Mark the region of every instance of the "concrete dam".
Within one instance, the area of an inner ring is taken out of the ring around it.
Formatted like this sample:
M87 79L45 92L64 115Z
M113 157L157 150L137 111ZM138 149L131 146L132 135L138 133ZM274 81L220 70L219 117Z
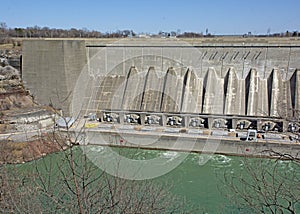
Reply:
M300 102L300 40L291 38L258 38L218 37L216 38L190 39L181 40L171 39L126 39L118 41L105 39L91 40L26 40L23 44L23 79L31 92L35 96L37 101L43 104L51 104L64 110L65 114L74 114L74 110L83 114L94 114L102 121L108 123L133 124L184 127L225 128L266 128L270 130L284 131L295 127L284 118L299 118Z

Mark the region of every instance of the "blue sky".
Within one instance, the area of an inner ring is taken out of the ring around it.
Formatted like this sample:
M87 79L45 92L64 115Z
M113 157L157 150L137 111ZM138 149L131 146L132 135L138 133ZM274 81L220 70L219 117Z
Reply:
M270 29L271 33L300 30L300 0L204 0L183 0L179 1L155 0L150 0L146 1L140 0L94 0L90 1L74 0L26 0L0 0L1 5L0 22L6 22L9 27L46 26L52 28L84 28L98 30L102 32L107 32L127 29L131 29L138 33L147 32L152 33L156 33L160 31L176 31L180 28L181 32L188 31L201 32L205 33L207 28L212 34L240 34L251 32L255 34L266 33Z

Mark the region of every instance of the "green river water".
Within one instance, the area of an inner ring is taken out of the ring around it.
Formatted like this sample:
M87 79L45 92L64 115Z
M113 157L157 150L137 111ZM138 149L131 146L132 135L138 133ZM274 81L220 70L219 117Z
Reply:
M195 153L190 153L181 163L181 164L171 171L161 176L153 179L156 182L162 182L171 185L171 192L186 201L185 207L197 207L200 211L196 213L240 213L240 211L236 205L229 199L225 196L227 192L224 188L223 176L225 172L234 175L244 174L247 176L244 165L245 161L245 157L240 157L220 155L212 155L208 161L203 165L203 158L207 158L207 155ZM129 155L133 159L144 160L154 158L159 156L164 157L167 161L171 161L178 156L178 152L154 150L134 149L126 149L114 148L113 150L117 152L121 152L123 156ZM280 163L282 171L290 171L294 172L296 170L300 171L299 167L296 168L288 162L282 161ZM42 161L59 161L60 153L47 155ZM98 151L98 155L105 156L107 152L105 147L96 147L91 150ZM270 160L266 159L248 159L248 161L261 161L270 164ZM27 163L25 169L34 163ZM39 159L37 163L42 162Z

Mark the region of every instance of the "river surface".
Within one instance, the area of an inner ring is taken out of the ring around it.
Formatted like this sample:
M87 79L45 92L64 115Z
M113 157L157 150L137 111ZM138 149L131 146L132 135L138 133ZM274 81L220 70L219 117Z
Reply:
M155 180L168 183L172 186L171 191L184 199L187 207L194 207L205 213L225 213L229 212L238 213L236 206L229 201L225 195L228 192L221 191L224 185L223 180L224 173L233 173L238 170L239 171L243 169L244 157L229 156L221 155L211 155L195 153L183 153L188 156L176 167L171 171L159 177L155 178ZM135 159L147 159L149 156L153 158L159 156L166 158L169 161L173 161L182 153L173 151L141 150L143 149L136 150L132 149Z
M167 162L171 162L177 158L182 154L186 156L180 163L179 165L169 172L163 173L163 175L154 178L154 182L170 184L171 192L186 201L184 206L191 207L195 207L200 209L199 213L240 213L239 209L231 200L226 197L226 194L230 192L224 188L224 174L241 175L247 176L244 165L246 161L261 161L270 164L270 160L266 159L245 159L245 157L241 157L220 155L207 155L196 153L183 153L179 152L155 150L133 149L115 148L111 149L106 147L96 146L88 148L94 155L104 157L108 159L111 152L112 151L135 160L150 160L157 157L161 157ZM282 170L289 170L294 171L295 169L287 162L282 161ZM53 161L53 156L56 156L60 154L53 154L45 157L42 161ZM91 154L90 158L92 162L96 162Z

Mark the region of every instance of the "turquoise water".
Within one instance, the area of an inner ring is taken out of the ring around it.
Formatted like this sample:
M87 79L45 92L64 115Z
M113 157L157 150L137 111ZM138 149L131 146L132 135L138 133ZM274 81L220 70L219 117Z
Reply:
M245 169L245 161L253 162L258 161L267 166L276 161L275 160L261 159L246 159L243 157L238 157L219 155L211 155L211 156L195 153L183 153L167 151L135 149L125 149L113 148L114 151L132 159L139 160L146 160L158 157L164 157L167 161L171 161L177 158L181 154L185 154L188 156L176 168L160 177L154 178L154 182L167 184L165 185L170 188L171 192L184 200L187 208L193 207L198 209L197 213L241 213L237 206L229 199L225 195L229 193L226 189L224 192L224 175L241 175L248 176ZM41 165L50 161L53 164L58 164L63 158L62 153L47 155L43 160L38 160L36 163ZM279 169L286 172L298 170L300 173L300 166L296 170L294 165L290 165L289 162L280 161L279 164ZM93 148L97 155L102 157L108 154L106 147L98 147ZM22 166L23 170L36 164L32 162ZM77 154L82 154L81 150L79 149Z
M155 179L155 180L169 183L172 187L171 189L173 193L181 197L186 200L186 206L197 208L202 212L209 213L224 213L225 207L228 212L234 212L238 210L226 197L219 189L224 185L222 181L224 173L234 173L235 170L242 169L242 163L244 158L240 157L233 157L222 155L209 155L194 153L190 153L184 161L180 165L170 172L162 176ZM171 159L176 157L177 152L165 151L138 150L132 149L130 154L135 153L135 159L145 157L141 159L147 159L148 156L153 157L161 155ZM202 163L208 160L206 163Z
M198 206L205 211L210 212L216 211L220 209L224 206L228 205L227 199L223 197L218 189L219 184L220 185L217 171L222 171L224 167L229 167L233 159L225 156L214 156L209 160L207 164L201 165L198 164L199 155L191 154L180 166L165 176L168 177L174 181L174 193L182 196L186 198L191 205Z

